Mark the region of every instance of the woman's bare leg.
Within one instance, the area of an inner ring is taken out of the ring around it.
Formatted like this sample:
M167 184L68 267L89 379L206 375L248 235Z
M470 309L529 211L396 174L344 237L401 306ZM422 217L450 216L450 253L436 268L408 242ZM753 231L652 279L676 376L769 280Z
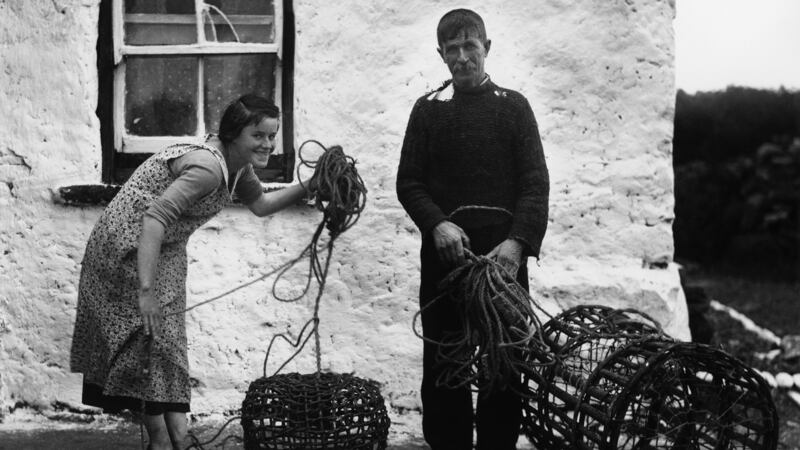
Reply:
M166 412L164 416L167 430L172 447L175 450L184 450L184 443L187 433L187 421L186 414L181 412Z
M148 450L171 450L172 448L170 437L166 423L165 418L163 414L155 415L149 415L145 414L143 418L145 427L147 431L149 439Z

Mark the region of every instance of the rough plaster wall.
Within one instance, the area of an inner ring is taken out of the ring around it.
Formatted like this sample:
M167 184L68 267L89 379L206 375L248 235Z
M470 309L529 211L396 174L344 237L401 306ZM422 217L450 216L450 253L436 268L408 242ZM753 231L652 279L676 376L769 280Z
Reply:
M389 255L411 253L415 270L419 236L396 201L392 189L402 136L413 101L448 78L447 69L435 53L435 27L442 14L453 7L470 7L484 15L492 45L486 68L497 84L519 90L528 97L537 116L551 176L551 217L539 264L530 265L533 295L553 312L582 303L639 308L661 321L667 331L679 338L689 339L686 304L672 257L673 184L671 148L674 90L673 2L663 1L486 1L477 3L409 1L393 8L375 0L350 9L319 0L297 0L298 29L296 89L299 138L310 137L340 143L369 169L368 184L373 194L364 221L372 235L394 237L360 242L368 249L387 246ZM417 281L412 277L402 293L393 292L384 305L406 302L415 305ZM396 405L416 405L415 383L405 383L394 392L413 393L392 398ZM402 257L395 262L398 273L407 273L409 261ZM404 372L402 379L419 379L414 368Z
M338 240L320 313L323 368L380 380L386 397L396 407L417 408L421 343L409 329L416 307L419 235L395 198L394 179L402 136L413 101L448 77L435 52L435 24L443 12L457 6L472 7L484 15L493 44L486 68L498 84L520 91L530 99L539 122L552 180L551 219L539 266L531 265L534 295L554 310L582 302L639 307L661 319L673 334L687 338L686 311L675 268L651 269L649 265L671 255L672 185L670 137L674 98L672 20L675 6L665 1L486 1L478 5L411 0L399 6L389 1L332 2L320 0L297 0L296 113L297 142L310 138L342 145L356 160L369 190L368 207L358 224ZM94 114L96 89L95 56L97 1L0 0L0 111L4 120L0 121L0 244L0 411L21 402L45 406L56 400L79 402L80 378L67 372L82 247L101 209L65 207L52 202L50 191L58 186L99 181L99 128ZM312 312L313 295L299 303L277 303L269 294L270 282L260 282L187 314L192 374L198 381L192 405L195 412L221 411L238 407L249 382L261 375L264 353L273 334L290 330L295 337ZM320 217L312 208L294 207L270 218L257 219L241 208L228 208L190 240L189 304L201 301L260 275L295 256L305 247ZM316 367L311 345L285 371L310 372ZM297 267L279 289L289 294L302 285L304 267ZM292 353L291 347L278 343L269 362L270 373Z
M73 1L69 2L12 0L0 2L0 133L0 247L0 399L0 406L8 406L20 401L45 405L72 387L66 368L77 286L77 271L85 239L95 216L93 212L55 206L51 200L51 189L61 183L68 184L78 179L99 179L99 137L94 108L97 88L94 49L96 38L96 1Z

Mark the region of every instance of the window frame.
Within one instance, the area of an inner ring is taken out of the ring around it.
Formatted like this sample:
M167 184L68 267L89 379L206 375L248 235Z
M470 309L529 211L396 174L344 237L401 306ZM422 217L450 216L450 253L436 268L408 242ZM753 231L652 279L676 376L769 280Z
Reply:
M278 151L272 156L268 168L255 171L263 182L287 183L292 181L294 169L293 84L294 23L291 0L274 0L274 13L273 17L274 43L258 43L217 42L205 40L203 12L200 8L202 0L195 0L195 22L198 34L196 43L172 45L129 45L124 42L124 0L101 0L98 43L98 57L99 95L97 112L101 122L101 139L103 150L103 163L102 178L105 183L123 183L137 166L153 153L170 144L201 138L211 131L205 129L205 112L202 56L213 55L274 54L276 58L274 93L275 102L281 109L281 132L277 140ZM125 129L125 73L127 56L195 56L199 58L198 69L199 80L197 88L197 129L194 136L130 136Z

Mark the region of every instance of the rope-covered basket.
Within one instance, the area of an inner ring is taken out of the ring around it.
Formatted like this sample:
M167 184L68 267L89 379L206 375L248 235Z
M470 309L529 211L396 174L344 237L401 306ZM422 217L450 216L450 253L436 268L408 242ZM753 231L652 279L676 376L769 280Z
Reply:
M525 403L523 425L526 435L538 448L625 449L651 448L656 449L688 448L697 449L776 449L778 428L777 413L767 385L755 371L722 351L698 344L675 342L662 334L604 333L602 326L581 334L577 333L561 345L557 364L543 367L542 371L526 378L529 397ZM558 327L562 331L570 327Z
M258 449L307 450L326 449L379 450L386 449L388 432L390 423L378 383L372 380L359 378L348 374L322 373L301 374L289 373L259 378L251 383L242 405L241 420L244 436L244 446L246 450Z

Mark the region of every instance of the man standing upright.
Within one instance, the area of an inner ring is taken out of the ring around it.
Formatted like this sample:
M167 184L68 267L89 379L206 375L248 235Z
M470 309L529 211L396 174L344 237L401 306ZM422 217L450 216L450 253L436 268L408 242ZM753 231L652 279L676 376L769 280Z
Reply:
M397 176L397 195L405 209L420 230L422 238L421 257L420 307L424 307L437 296L437 285L448 272L464 262L464 249L496 259L506 270L516 274L519 282L528 289L527 257L538 257L547 224L549 189L549 178L535 117L527 100L520 93L496 86L485 72L484 63L491 47L482 18L472 10L456 9L444 14L437 27L438 53L453 76L442 87L418 99L412 110L405 135ZM473 407L470 387L452 388L437 382L447 362L437 360L437 345L426 341L424 345L422 395L424 437L433 450L449 449L467 450L472 448ZM511 386L479 394L476 408L477 448L497 450L515 449L520 430L521 400ZM422 313L423 336L434 341L460 331L453 303L438 301Z

